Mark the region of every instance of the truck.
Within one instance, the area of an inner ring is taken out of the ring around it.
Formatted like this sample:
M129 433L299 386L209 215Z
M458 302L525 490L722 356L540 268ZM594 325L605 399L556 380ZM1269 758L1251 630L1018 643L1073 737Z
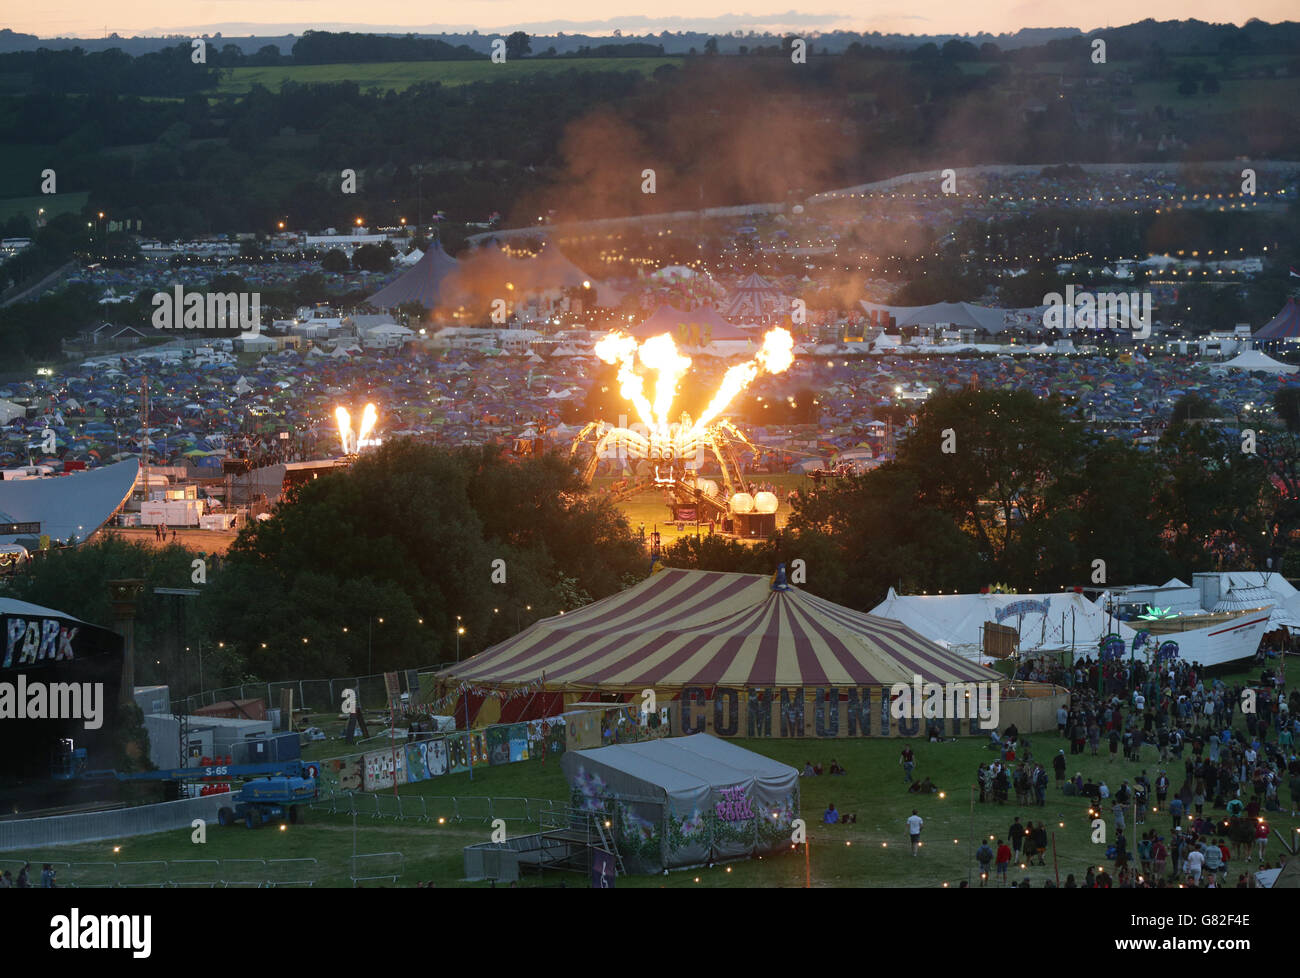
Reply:
M249 778L238 791L229 795L233 805L221 807L218 811L218 823L225 827L241 821L249 828L256 828L272 821L286 821L295 825L302 821L301 806L318 798L317 779L319 764L297 760L237 765L231 764L209 764L193 767L125 773L113 770L87 770L85 748L73 749L67 741L56 755L52 777L61 780L173 781L179 782L203 779Z
M302 821L300 805L316 800L318 793L317 784L314 778L291 776L274 776L246 782L239 791L230 796L235 805L221 807L218 811L218 823L224 827L242 821L247 828L256 828L273 821L286 821L295 825Z

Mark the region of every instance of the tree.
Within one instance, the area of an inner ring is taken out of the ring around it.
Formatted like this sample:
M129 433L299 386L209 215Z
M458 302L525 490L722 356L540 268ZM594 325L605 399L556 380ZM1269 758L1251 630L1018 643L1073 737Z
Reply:
M321 267L324 272L331 274L346 274L350 269L350 264L346 255L339 249L330 249L321 260Z
M511 33L506 40L506 54L507 60L523 59L531 51L531 36L521 30Z
M706 55L716 55L718 52L718 41L716 37L711 37L705 42L704 51Z
M898 449L897 464L913 472L918 488L917 501L943 513L970 535L992 572L1012 578L1015 583L1037 578L1045 556L1040 550L1054 537L1044 531L1058 525L1070 503L1057 478L1078 466L1084 447L1081 426L1065 416L1058 402L1040 400L1027 391L963 391L939 393L926 402L915 428Z
M373 245L362 245L355 250L352 260L353 267L359 271L380 272L389 272L392 267L392 257L384 248Z

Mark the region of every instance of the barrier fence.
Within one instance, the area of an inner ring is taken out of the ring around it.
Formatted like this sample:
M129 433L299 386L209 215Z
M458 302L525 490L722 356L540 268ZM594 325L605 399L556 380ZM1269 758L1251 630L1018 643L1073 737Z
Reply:
M90 888L242 888L312 887L320 880L320 866L315 858L143 861L119 862L56 862L48 864L55 870L57 887ZM395 882L405 866L402 853L384 853L382 860L372 857L359 857L373 860L362 865L370 867L380 875L365 878L392 878ZM15 879L25 860L0 860L0 870L7 869ZM40 887L40 871L45 862L30 867L31 886Z
M341 708L344 690L352 689L364 711L377 711L387 709L389 700L383 673L370 675L327 679L247 683L198 692L171 702L171 710L192 713L199 708L230 700L265 698L270 708L278 707L280 690L288 689L294 693L294 707L317 712L327 712ZM419 689L410 697L413 702L424 702L433 696L433 681L429 674L448 665L443 663L398 671L403 692L410 693L410 676L419 674Z
M196 817L215 824L217 809L224 803L228 804L228 796L211 795L190 799L119 809L26 819L0 820L0 852L38 848L55 845L101 841L155 833L189 827Z

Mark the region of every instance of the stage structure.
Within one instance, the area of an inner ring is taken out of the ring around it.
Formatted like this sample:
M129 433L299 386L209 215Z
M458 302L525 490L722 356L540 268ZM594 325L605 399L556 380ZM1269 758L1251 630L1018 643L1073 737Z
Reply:
M670 421L678 381L690 367L691 359L679 352L671 334L661 334L639 343L635 337L613 332L596 344L595 353L606 363L618 365L619 393L633 405L639 420L631 425L614 425L604 421L589 422L571 443L571 457L578 457L584 447L591 449L582 466L583 479L590 483L602 459L613 458L633 462L634 477L617 491L620 499L648 489L661 488L670 494L673 521L683 522L719 521L743 536L766 536L774 532L779 499L771 492L751 493L737 456L740 448L757 449L731 421L721 417L733 399L762 373L782 374L793 363L793 339L785 328L768 330L761 348L753 358L728 368L718 389L698 420L683 412ZM718 463L722 486L697 474L709 456ZM647 392L647 377L638 371L638 365L656 374L652 393Z

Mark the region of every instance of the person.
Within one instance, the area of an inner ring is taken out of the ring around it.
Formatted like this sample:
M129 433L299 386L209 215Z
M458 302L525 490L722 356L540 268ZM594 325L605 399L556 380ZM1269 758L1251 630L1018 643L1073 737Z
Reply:
M0 876L0 888L12 888L14 884L10 870L5 870Z
M938 790L927 776L920 781L911 783L908 788L908 793L920 793L924 794L933 793Z
M835 808L834 802L828 804L828 808L824 814L823 820L825 824L831 825L839 823L839 815Z
M20 870L15 885L18 888L30 888L29 875L30 863L25 863Z
M831 775L846 775L847 773L845 769L840 766L835 758L832 758L829 773Z
M905 782L912 782L912 772L915 766L914 753L909 746L904 746L900 755L900 762L904 771Z
M1065 774L1067 763L1064 750L1060 749L1057 754L1053 759L1053 766L1055 774L1055 778L1058 788L1062 785L1065 779Z
M1008 837L1012 847L1014 858L1019 862L1020 854L1024 841L1025 831L1025 827L1021 824L1020 817L1016 815L1008 831Z
M1265 853L1270 833L1270 828L1266 821L1260 818L1257 822L1255 830L1255 842L1257 850L1257 855L1259 863L1263 866Z
M1151 867L1153 875L1158 878L1163 876L1165 870L1168 857L1168 851L1164 843L1163 837L1157 837L1152 845L1152 860Z
M994 856L993 850L988 844L988 840L983 840L980 846L976 851L975 856L980 869L981 887L984 886L988 878Z
M807 777L811 777L815 776L815 770L810 760L807 760L803 772L802 776Z
M1211 842L1207 842L1203 850L1205 859L1204 864L1204 869L1209 872L1211 881L1213 881L1216 875L1225 869L1221 851L1217 845Z
M911 815L907 819L913 856L918 855L921 831L924 823L923 818L919 816L917 810L913 809Z
M1184 864L1184 870L1195 883L1199 886L1205 861L1205 854L1198 848L1194 848L1187 854Z
M1004 841L999 839L996 851L996 869L999 880L1005 882L1007 878L1007 871L1012 859L1012 853L1011 849Z
M41 888L55 888L55 878L56 874L51 864L43 864L41 876Z
M1181 799L1175 795L1171 800L1169 804L1169 811L1172 822L1172 831L1176 831L1179 829L1183 815L1183 804Z

